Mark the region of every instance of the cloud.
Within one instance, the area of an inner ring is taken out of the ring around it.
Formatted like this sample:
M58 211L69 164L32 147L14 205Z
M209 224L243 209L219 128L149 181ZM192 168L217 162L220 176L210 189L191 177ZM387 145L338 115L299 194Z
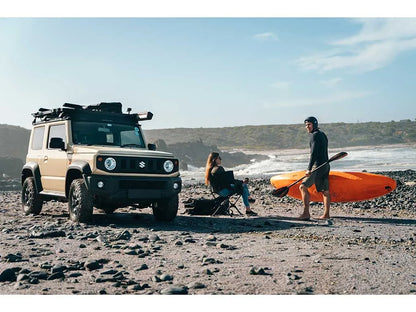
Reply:
M288 81L279 81L275 82L271 84L270 83L270 87L278 89L289 89L292 84L292 82Z
M344 91L328 95L313 97L292 98L269 101L263 103L263 108L269 109L279 107L300 107L305 106L328 105L337 105L344 102L354 100L366 97L374 93L373 92L365 91Z
M265 32L267 33L262 33L254 35L254 38L258 40L265 41L278 41L278 36L272 32Z
M399 54L407 51L416 49L416 19L409 19L398 18L394 19L372 19L356 20L354 21L363 25L358 34L345 38L334 41L330 44L333 48L323 53L298 59L297 63L303 68L307 70L316 70L319 72L324 72L342 69L347 69L354 72L366 72L376 70L386 66L397 58Z
M336 85L341 81L342 81L342 78L336 77L338 78L327 79L329 80L323 80L319 82L326 87L332 87Z
M334 41L332 45L353 45L370 42L394 40L404 40L416 38L416 19L402 18L381 19L377 18L375 19L358 19L353 21L362 24L362 28L357 35Z

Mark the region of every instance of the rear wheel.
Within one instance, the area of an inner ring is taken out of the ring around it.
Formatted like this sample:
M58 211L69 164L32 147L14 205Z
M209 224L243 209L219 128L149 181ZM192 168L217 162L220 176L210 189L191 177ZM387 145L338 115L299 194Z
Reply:
M173 220L176 216L178 211L178 203L179 205L178 195L174 195L174 196L168 199L155 202L152 207L153 211L153 214L156 220L161 221L169 221Z
M41 195L37 192L34 178L33 177L29 177L27 178L26 178L23 184L21 197L22 201L22 207L25 214L28 215L32 214L37 215L41 213L43 202Z
M70 220L76 222L86 223L92 220L93 210L93 202L92 197L88 191L88 190L83 179L75 179L70 186L68 202L68 207Z

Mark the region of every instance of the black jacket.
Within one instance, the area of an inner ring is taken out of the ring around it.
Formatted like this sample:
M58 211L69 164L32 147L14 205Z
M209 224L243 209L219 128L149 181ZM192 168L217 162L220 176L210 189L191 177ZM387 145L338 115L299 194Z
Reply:
M318 166L328 161L328 141L327 137L324 132L323 132L318 128L313 131L310 135L310 159L308 167L308 170L312 170L313 166Z

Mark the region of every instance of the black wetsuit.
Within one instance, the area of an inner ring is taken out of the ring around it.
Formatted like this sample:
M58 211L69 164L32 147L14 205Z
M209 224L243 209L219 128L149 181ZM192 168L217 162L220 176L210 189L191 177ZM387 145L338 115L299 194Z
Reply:
M315 165L316 167L328 161L328 141L327 137L324 132L317 128L310 134L310 159L308 167L308 170L312 170Z
M328 159L328 141L327 137L324 132L320 131L319 129L315 129L310 135L310 147L311 151L310 160L308 167L308 170L312 170L329 160ZM329 177L330 167L329 162L328 164L319 169L303 180L302 184L310 188L314 183L318 192L323 192L329 190Z

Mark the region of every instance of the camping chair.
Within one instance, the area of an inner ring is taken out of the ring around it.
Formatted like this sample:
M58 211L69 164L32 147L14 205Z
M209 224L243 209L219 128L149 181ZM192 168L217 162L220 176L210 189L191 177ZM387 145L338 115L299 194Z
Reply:
M223 196L215 192L211 184L210 191L216 203L214 209L213 216L219 212L222 207L226 207L226 214L232 216L233 214L233 208L238 212L241 216L242 214L236 205L242 194L238 192L234 192L227 196ZM233 176L233 171L226 171L221 178L222 182L228 185L235 183L234 174Z
M211 194L216 202L215 206L214 211L212 214L212 216L216 215L220 210L221 208L226 207L226 214L230 216L234 215L233 208L237 211L239 215L243 215L242 214L236 205L242 194L234 193L224 197L214 192L212 188L211 189Z

